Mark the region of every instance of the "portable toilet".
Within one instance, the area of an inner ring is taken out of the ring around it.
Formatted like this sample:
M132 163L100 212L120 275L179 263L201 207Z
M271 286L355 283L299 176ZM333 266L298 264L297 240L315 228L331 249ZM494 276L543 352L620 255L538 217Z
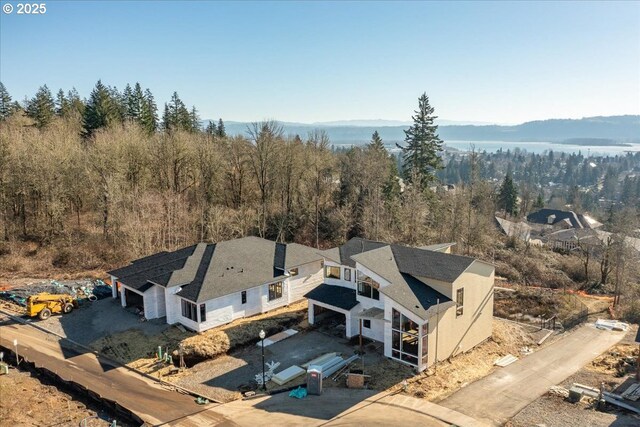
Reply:
M307 370L306 383L307 381L307 393L310 395L322 395L322 385L323 381L322 374L322 366L318 365L310 365Z

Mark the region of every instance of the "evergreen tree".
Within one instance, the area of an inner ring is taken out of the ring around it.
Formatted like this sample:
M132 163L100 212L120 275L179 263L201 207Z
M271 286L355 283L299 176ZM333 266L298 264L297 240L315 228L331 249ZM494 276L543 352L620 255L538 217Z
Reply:
M59 88L56 98L56 107L55 112L57 116L62 117L66 116L68 114L70 105L68 99L67 99L63 90Z
M382 140L377 130L372 134L372 138L370 144L369 142L369 147L374 150L379 151L385 150L385 148Z
M540 209L544 208L544 201L543 194L541 193L539 193L535 202L534 203L533 208L536 209Z
M169 103L165 105L165 112L163 116L163 127L165 131L170 131L180 129L180 130L191 131L193 130L193 123L191 114L179 97L179 95L175 91Z
M4 121L11 115L13 107L12 106L12 99L10 95L1 81L0 84L0 121Z
M517 189L513 181L511 172L509 169L501 186L499 191L498 198L499 207L505 211L505 214L508 214L515 217L518 213L518 199L517 201L518 194Z
M190 119L190 131L196 133L200 131L201 130L200 119L196 109L193 105L191 111L189 115Z
M130 85L128 83L125 87L123 94L123 99L125 106L125 112L124 116L125 120L135 120L136 116L135 115L135 107L133 97L133 91Z
M66 97L68 105L68 110L65 116L77 115L78 117L82 117L84 114L85 106L85 102L80 97L76 89L72 87L72 89L68 91Z
M45 85L40 87L33 98L27 102L27 115L35 121L35 127L42 128L51 122L55 114L55 103L52 95L47 85Z
M121 120L121 112L118 98L114 100L114 90L107 87L99 80L91 93L84 112L83 119L83 136L90 137L97 129L111 125Z
M406 136L405 138L406 146L397 146L402 149L403 171L406 179L411 181L414 176L419 180L418 184L424 187L435 179L435 170L442 169L442 161L439 154L442 150L442 141L437 133L438 126L434 124L434 120L438 117L433 115L434 111L425 92L418 98L419 106L412 118L414 122L410 128L404 131Z
M216 125L213 121L209 120L208 124L205 129L205 133L210 136L217 136L217 129Z
M146 89L144 93L141 106L140 117L139 121L141 126L148 134L152 134L156 131L158 127L158 123L157 106L155 102L154 98L150 90Z
M222 119L220 117L219 119L217 129L217 136L221 138L226 138L226 132L224 124Z

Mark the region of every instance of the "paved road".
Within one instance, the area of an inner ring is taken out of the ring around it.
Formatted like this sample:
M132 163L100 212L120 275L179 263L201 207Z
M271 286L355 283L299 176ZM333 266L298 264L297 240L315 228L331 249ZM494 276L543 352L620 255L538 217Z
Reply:
M487 427L483 423L459 412L413 397L361 390L327 388L322 396L309 396L302 400L288 397L288 393L219 405L197 406L192 397L165 389L156 382L107 360L97 357L94 353L83 351L66 340L28 325L19 324L0 313L0 345L13 349L13 340L18 339L20 357L54 372L62 379L80 384L103 398L117 403L135 414L147 424L180 427L192 427L222 425L228 426L284 425L325 426L382 426L404 424L431 427L442 427L454 424L463 427Z
M71 344L55 336L26 325L16 323L4 315L0 315L0 345L13 349L13 340L17 338L19 355L39 367L45 367L63 379L77 383L91 390L102 398L113 401L132 412L148 424L159 425L203 411L203 407L196 404L193 397L168 390L149 379L101 358L92 353L84 352ZM225 424L234 425L222 415L207 411L207 425Z
M625 333L598 330L591 325L584 325L560 340L504 368L500 368L492 374L471 384L441 402L441 405L494 425L502 425L509 419L514 416L530 403L548 391L549 387L560 383L595 358L620 341Z
M416 425L427 427L446 427L452 425L463 427L487 427L487 425L455 411L424 400L398 394L379 393L367 390L352 390L331 387L325 389L321 396L309 396L301 400L288 397L287 393L241 401L236 401L214 407L207 412L219 413L232 420L240 426L253 427L265 424L277 426L303 426L307 427L332 426L367 426ZM200 414L166 424L172 427L189 427L201 425Z

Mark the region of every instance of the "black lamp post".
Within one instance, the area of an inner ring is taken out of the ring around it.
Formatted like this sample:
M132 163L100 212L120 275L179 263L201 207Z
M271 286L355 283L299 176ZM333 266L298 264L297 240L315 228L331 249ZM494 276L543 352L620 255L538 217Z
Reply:
M263 383L262 387L264 391L266 391L265 370L264 346L264 340L266 335L264 331L265 330L261 330L259 334L259 336L261 340L262 360L262 377Z

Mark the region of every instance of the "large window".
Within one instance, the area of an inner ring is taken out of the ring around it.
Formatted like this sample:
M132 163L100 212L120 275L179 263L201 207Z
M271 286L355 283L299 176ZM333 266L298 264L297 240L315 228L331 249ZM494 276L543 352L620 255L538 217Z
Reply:
M197 322L197 308L196 304L194 304L186 300L182 299L181 301L182 315L184 317Z
M351 269L349 268L344 268L344 273L343 277L345 281L347 281L351 282Z
M418 365L419 333L419 328L417 324L407 317L396 310L392 308L392 357L407 362L416 366Z
M331 278L340 279L340 267L332 266L325 266L325 277L327 278Z
M369 277L358 271L357 276L357 281L358 295L377 300L381 299L380 298L378 289L381 285Z
M278 283L273 283L269 285L268 300L270 301L281 298L283 294L282 282L276 282Z
M464 295L464 288L461 288L457 290L456 295L456 316L460 316L463 315Z

